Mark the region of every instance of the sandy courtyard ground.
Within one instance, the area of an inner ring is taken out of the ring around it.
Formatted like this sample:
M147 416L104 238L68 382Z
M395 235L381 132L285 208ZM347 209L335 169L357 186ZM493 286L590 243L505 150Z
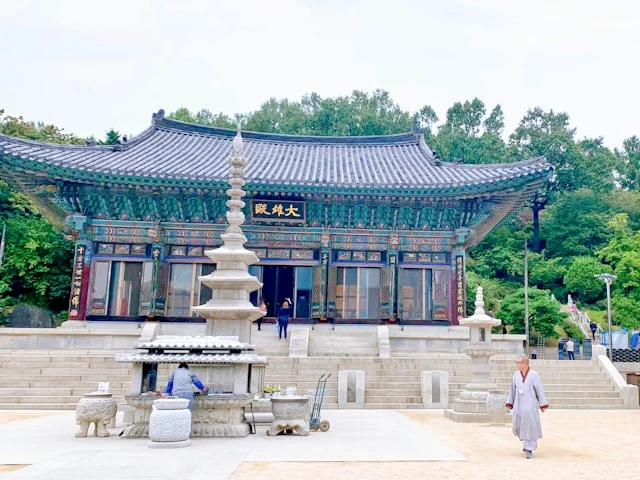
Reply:
M564 478L593 479L614 478L618 476L633 478L638 477L640 450L640 411L558 411L549 410L542 415L544 437L532 460L526 460L521 450L522 445L512 433L510 426L496 427L474 424L455 423L444 418L442 411L408 411L402 413L435 435L448 445L464 455L467 461L395 462L243 462L229 478L233 480L318 479L396 479L400 480L437 479L538 479Z

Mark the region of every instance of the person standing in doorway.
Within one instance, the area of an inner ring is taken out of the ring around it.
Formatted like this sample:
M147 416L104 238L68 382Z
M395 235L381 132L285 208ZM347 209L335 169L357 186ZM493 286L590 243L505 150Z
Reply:
M540 415L538 409L543 412L549 407L539 375L529 368L529 359L524 355L515 360L518 370L513 376L509 396L506 407L512 411L512 431L523 443L523 451L527 459L531 459L534 452L537 448L537 440L543 437L542 432Z
M286 340L287 336L287 328L289 320L292 314L290 304L290 299L288 298L283 301L282 305L279 309L277 315L277 319L279 327L279 339L283 339L282 338L283 331L285 340Z
M570 337L566 343L566 347L569 361L570 360L574 360L574 343Z

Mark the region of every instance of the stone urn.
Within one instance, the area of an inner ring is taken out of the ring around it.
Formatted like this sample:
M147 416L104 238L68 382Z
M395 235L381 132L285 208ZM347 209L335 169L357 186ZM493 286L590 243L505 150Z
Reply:
M504 424L507 412L506 405L507 398L506 395L499 391L492 390L487 394L486 401L486 409L491 424L496 425L500 425Z
M275 418L266 434L270 436L277 435L281 433L285 434L290 433L303 436L309 436L308 406L309 404L309 398L305 396L282 396L280 397L272 397L271 402L272 412Z
M83 396L79 401L76 407L76 422L80 427L78 431L75 435L76 438L83 438L87 437L89 427L92 422L95 426L94 435L100 437L108 437L109 433L106 427L112 420L115 416L117 412L117 404L111 393L97 392L93 392Z
M188 446L190 442L191 428L191 413L188 408L189 404L189 399L173 398L159 399L154 401L153 411L150 416L149 423L149 446L155 448L178 448Z

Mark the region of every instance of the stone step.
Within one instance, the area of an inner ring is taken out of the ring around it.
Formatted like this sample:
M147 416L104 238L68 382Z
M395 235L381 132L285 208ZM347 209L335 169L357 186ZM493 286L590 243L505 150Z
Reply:
M83 382L89 382L93 383L107 381L116 383L119 382L129 382L131 379L131 375L106 375L103 373L99 373L95 374L90 371L88 371L83 374L67 375L43 375L39 376L33 375L26 379L27 381L34 382L38 379L43 382L48 382L53 385L60 381ZM3 371L0 377L4 381L13 381L21 383L26 380L23 375L14 373L10 374L4 374Z
M383 398L405 398L412 403L413 399L418 399L421 401L422 396L420 390L385 390L374 390L365 388L365 399L370 397Z
M75 410L77 402L63 403L8 403L0 402L0 410Z
M3 376L0 382L0 389L7 388L48 388L62 388L66 389L81 388L93 388L97 389L99 382L66 381L51 381L45 378L39 379L27 379L27 381L5 380ZM128 391L130 387L130 382L116 382L109 380L109 389L123 389Z
M420 403L412 403L414 404L401 402L393 403L376 403L370 402L372 403L365 403L365 409L392 409L396 410L413 409L422 409L424 404Z
M50 395L40 396L30 396L4 396L2 399L2 403L22 404L47 404L70 403L77 403L83 395L72 396L74 395L66 396L54 396ZM118 396L114 395L115 400L124 402L124 396Z
M620 399L620 393L613 391L604 392L602 391L595 391L597 392L575 390L573 386L571 388L564 391L551 391L545 390L545 393L548 399L553 400L571 398L604 399L602 398L616 399ZM500 390L506 394L509 390Z
M94 388L85 386L83 387L70 388L54 387L37 387L33 388L27 387L0 388L0 401L3 401L5 397L16 396L80 396L97 390ZM129 393L129 388L115 388L110 383L109 390L110 394L122 396Z
M399 395L395 396L389 395L367 395L365 392L365 405L370 404L375 404L379 403L386 404L390 403L393 404L399 403L410 404L418 404L422 405L422 400L421 396L407 396Z
M77 366L69 368L57 367L51 366L53 367L32 367L20 368L19 373L25 376L42 375L81 375L89 373L89 372L95 375L101 374L116 375L131 375L131 368L116 367L112 368L97 369L93 368L93 369L81 366Z
M601 392L617 392L615 386L611 385L587 385L589 386L574 384L545 384L544 389L545 393L563 392L569 390L581 391L590 393ZM508 391L510 387L510 384L504 383L497 383L498 388L504 391Z

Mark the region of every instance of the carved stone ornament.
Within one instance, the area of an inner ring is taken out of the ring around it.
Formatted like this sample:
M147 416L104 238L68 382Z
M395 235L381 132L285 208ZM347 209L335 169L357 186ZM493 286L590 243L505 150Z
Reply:
M273 436L282 433L291 433L302 436L309 436L308 410L309 398L298 396L286 396L282 397L272 398L271 402L272 410L275 419L271 424L269 429L266 435Z
M112 420L115 416L117 412L117 404L111 393L93 392L83 396L78 403L76 409L76 422L80 427L77 433L75 434L76 438L86 438L90 424L95 424L95 429L94 435L100 437L108 437L109 433L106 427Z
M189 403L188 399L172 398L170 399L159 399L154 401L154 409L150 416L149 423L149 435L150 441L149 446L154 448L163 447L174 448L188 446L191 433L191 413L188 409Z

